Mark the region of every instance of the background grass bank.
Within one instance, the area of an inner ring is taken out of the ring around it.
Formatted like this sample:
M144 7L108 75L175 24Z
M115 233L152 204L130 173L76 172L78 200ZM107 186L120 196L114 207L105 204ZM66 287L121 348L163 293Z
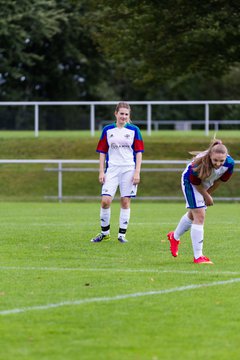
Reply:
M98 155L95 150L99 137L99 133L92 137L86 132L49 132L41 134L39 138L34 138L32 132L0 132L0 159L93 159L98 160ZM46 172L46 168L51 166L30 164L8 165L0 165L0 200L17 201L43 201L50 196L57 196L57 172ZM197 150L203 150L207 148L213 134L206 137L202 131L183 132L179 131L171 131L153 132L150 137L143 131L145 145L144 160L184 160L192 158L188 151ZM141 183L139 187L138 196L164 196L181 197L180 180L181 172L150 172L142 172ZM100 192L97 169L99 165L91 166L96 168L96 172L67 172L63 174L63 195L71 197L98 196ZM232 156L236 159L240 159L239 133L223 131L217 134L225 143L229 149ZM217 195L221 197L240 197L240 179L237 172L227 185L219 189Z

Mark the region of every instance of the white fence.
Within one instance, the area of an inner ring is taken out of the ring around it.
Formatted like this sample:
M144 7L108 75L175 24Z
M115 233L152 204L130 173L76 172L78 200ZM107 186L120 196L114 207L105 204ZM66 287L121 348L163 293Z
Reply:
M89 172L93 171L98 172L98 167L74 167L72 168L66 167L64 169L63 165L98 165L100 161L96 160L82 160L60 159L36 159L38 160L30 159L0 159L0 164L48 164L57 165L57 167L45 168L45 171L58 172L58 196L48 196L45 198L52 199L56 199L60 202L64 199L84 199L91 198L95 200L96 196L88 197L67 196L63 196L63 172ZM142 172L177 172L182 171L185 166L190 160L142 160ZM178 200L183 198L169 197L138 197L139 200ZM225 198L218 197L214 199L222 201L240 201L239 197ZM144 167L144 165L169 165L172 166L167 168L165 167L162 168L158 167ZM235 172L240 172L240 168L236 166ZM240 160L234 163L239 166ZM181 167L176 167L173 165L184 165Z
M151 123L152 126L155 131L160 130L164 125L171 126L176 130L188 131L193 129L193 127L197 125L197 126L200 125L205 127L205 121L203 120L183 120L185 121L179 120L152 120ZM210 127L211 125L216 133L219 129L221 125L240 125L240 120L209 120L209 125ZM106 125L112 123L112 121L101 121L99 124L98 129L101 131L104 125ZM133 124L140 125L147 125L147 120L136 120Z
M95 109L97 106L108 105L116 105L119 101L97 101L93 102L87 101L61 101L47 101L37 102L39 101L27 102L22 101L18 102L11 101L7 102L0 102L0 106L34 106L34 131L35 137L39 137L39 112L41 106L86 106L90 108L90 126L91 136L94 136L95 132ZM151 136L152 126L152 107L155 105L168 105L172 106L177 105L200 105L204 106L204 110L205 116L203 120L205 127L205 135L208 136L209 135L210 115L210 106L217 105L240 105L240 100L212 101L205 100L203 101L129 101L130 105L146 105L146 114L147 134Z

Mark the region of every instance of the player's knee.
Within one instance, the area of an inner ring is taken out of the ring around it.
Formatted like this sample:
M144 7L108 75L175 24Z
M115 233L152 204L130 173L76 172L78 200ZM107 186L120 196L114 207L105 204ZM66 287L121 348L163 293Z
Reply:
M128 209L130 206L130 198L126 197L122 197L124 198L121 198L121 207L124 209Z
M110 207L112 199L110 198L112 197L104 197L103 199L102 197L101 205L103 209L106 209Z
M204 222L205 216L202 214L196 214L198 215L194 217L194 220L196 223L201 225L205 223Z

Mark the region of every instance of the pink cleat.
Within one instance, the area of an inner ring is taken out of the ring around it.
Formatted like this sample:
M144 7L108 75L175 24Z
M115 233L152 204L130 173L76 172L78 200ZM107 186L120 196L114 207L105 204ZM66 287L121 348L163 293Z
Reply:
M197 260L195 257L193 262L197 264L213 264L213 262L208 258L204 256L199 257Z
M172 256L177 257L178 255L178 245L180 244L180 240L176 240L174 237L174 232L172 231L167 234L168 239L170 242L170 250L172 254Z

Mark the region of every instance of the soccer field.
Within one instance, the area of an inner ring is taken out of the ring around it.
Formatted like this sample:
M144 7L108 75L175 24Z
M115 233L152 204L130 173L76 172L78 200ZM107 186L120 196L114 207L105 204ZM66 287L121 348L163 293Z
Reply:
M239 250L240 223L239 218L239 203L217 203L206 211L204 254L213 261L215 265L197 265L192 263L193 257L189 233L182 237L178 258L172 258L166 233L174 229L185 208L184 202L178 204L141 202L133 201L127 244L120 244L117 240L119 209L119 202L112 204L111 242L94 244L89 241L99 230L99 203L1 203L0 262L1 285L0 290L0 358L6 360L63 360L190 360L194 359L217 360L234 360L239 358L240 349L239 334L240 315L239 310L240 285Z

